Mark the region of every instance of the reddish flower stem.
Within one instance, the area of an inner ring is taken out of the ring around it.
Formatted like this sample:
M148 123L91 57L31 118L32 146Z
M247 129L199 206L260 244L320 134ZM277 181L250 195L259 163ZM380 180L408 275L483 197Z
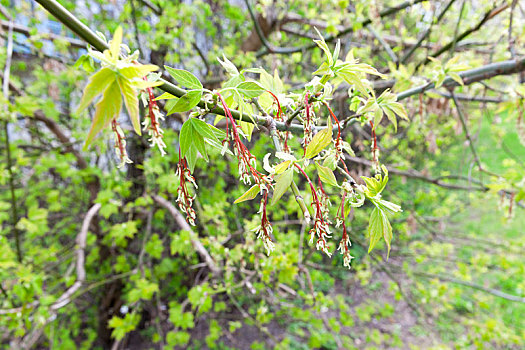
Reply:
M117 129L117 126L118 124L115 118L112 121L112 129L115 134L117 137L117 146L119 149L121 157L125 154L125 150L122 142L123 140L123 139Z
M294 165L302 174L306 179L309 184L313 198L312 208L315 203L316 215L318 217L319 217L322 223L325 224L322 214L322 213L318 197L314 186L310 179L303 169L296 163L294 163Z
M241 158L245 161L248 166L253 177L262 180L261 174L255 169L254 169L250 163L249 158L247 155L252 156L251 154L244 144L241 142L235 121L231 114L230 110L225 101L220 93L217 93L222 105L226 115L229 119L232 125L232 131L234 139L234 144L237 149L237 154L239 162Z

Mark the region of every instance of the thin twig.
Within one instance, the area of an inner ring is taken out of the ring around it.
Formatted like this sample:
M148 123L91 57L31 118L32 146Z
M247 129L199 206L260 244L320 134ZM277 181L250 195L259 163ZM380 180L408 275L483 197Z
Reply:
M190 232L190 237L191 243L194 248L201 257L206 263L212 274L216 277L220 275L220 270L204 246L200 241L194 232L181 214L169 201L158 195L152 195L153 200L166 209L177 223L181 229Z

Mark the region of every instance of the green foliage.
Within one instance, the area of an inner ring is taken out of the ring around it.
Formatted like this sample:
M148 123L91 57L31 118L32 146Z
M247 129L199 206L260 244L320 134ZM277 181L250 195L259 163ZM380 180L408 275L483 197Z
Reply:
M525 304L500 297L522 298L525 287L523 217L519 203L525 198L523 116L525 89L514 76L498 76L481 85L459 76L473 66L488 76L493 73L484 63L509 60L509 44L499 40L502 27L519 56L523 27L518 5L514 7L513 28L508 28L511 6L490 13L490 22L475 26L494 5L489 2L454 2L441 20L436 17L446 4L423 2L375 4L365 1L250 2L259 21L281 19L265 36L271 47L258 42L248 10L230 1L95 2L90 3L87 13L69 2L62 4L106 42L105 34L114 33L108 50L81 55L71 37L47 36L44 9L15 4L7 9L17 26L29 17L29 37L15 30L8 96L2 96L2 122L6 122L9 139L1 131L0 192L0 348L98 349L139 344L147 348L287 349L484 348L523 349ZM158 89L160 75L150 61L164 67L172 82L183 89L177 96ZM398 101L398 94L433 82L437 88ZM452 81L467 127L457 118L456 106L446 100ZM434 53L469 28L476 29L440 54ZM176 213L188 216L189 208L195 211L195 226L187 227ZM85 218L96 203L101 205L83 231ZM186 197L191 206L182 206L181 185L186 180ZM233 119L210 112L231 109ZM96 136L109 129L115 140ZM8 50L0 50L3 73ZM469 142L475 147L481 166L475 162ZM125 167L115 168L115 151ZM420 48L413 45L430 29ZM390 47L397 60L387 53L383 41ZM162 149L158 153L146 147L148 143ZM413 46L416 50L405 61L403 57ZM277 52L298 47L292 55ZM239 166L243 157L253 168ZM253 43L256 51L243 51ZM129 122L118 117L127 112ZM84 151L78 140L91 148ZM238 140L231 133L236 125Z

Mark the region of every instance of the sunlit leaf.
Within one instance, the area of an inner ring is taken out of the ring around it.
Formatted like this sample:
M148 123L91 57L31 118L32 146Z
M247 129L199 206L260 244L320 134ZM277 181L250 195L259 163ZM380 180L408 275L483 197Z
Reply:
M247 81L249 82L243 82L239 84L236 88L244 97L249 99L257 97L261 95L265 90L262 86L257 83L252 81Z
M328 126L320 131L313 137L311 141L308 145L306 151L305 158L309 159L315 157L319 153L327 146L331 143L332 139L332 125L330 119L328 119Z
M131 85L129 80L119 77L117 80L121 91L124 98L124 102L133 126L135 132L139 135L141 135L141 130L137 92Z
M96 106L96 110L91 127L85 142L84 148L90 145L97 134L110 123L112 119L118 117L122 104L122 96L117 82L115 79L104 92L103 96Z
M319 176L322 182L329 184L333 186L338 186L337 181L334 174L332 170L327 167L321 165L317 162L315 162L315 165L318 171Z
M84 93L77 109L77 114L86 108L87 108L92 101L95 97L103 92L108 86L114 82L116 78L116 73L109 68L105 67L90 77L90 80L84 91Z
M280 174L284 172L288 167L291 163L291 161L289 160L282 162L276 165L275 168L275 174Z
M384 212L376 207L372 212L370 217L368 229L368 234L370 241L368 252L370 253L375 246L381 238L384 238L388 249L388 253L389 253L391 246L390 246L392 238L392 228L386 215Z
M180 84L190 89L195 90L202 90L203 88L202 83L191 73L185 70L172 68L167 66L164 66L170 75Z
M118 26L116 30L110 43L110 51L112 56L114 60L118 59L118 58L120 51L120 46L122 42L123 31L121 26Z
M274 188L273 196L272 198L271 205L274 205L282 196L287 190L290 186L293 180L293 169L290 168L281 174L276 178L276 182Z
M185 112L190 110L199 104L202 94L202 90L189 90L186 94L179 98L173 107L168 111L167 115L174 113L181 112Z
M237 199L234 201L234 205L235 204L245 201L251 200L255 198L260 191L260 189L259 185L255 185L250 188L250 189Z

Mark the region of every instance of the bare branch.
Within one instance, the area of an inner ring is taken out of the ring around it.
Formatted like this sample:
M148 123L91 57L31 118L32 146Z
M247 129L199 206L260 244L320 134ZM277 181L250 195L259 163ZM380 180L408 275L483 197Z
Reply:
M464 85L467 85L501 75L508 75L523 71L525 70L525 58L522 58L492 63L484 66L457 73L462 78ZM416 95L434 88L435 84L432 82L409 89L397 94L397 99L402 100L414 95ZM458 83L448 76L443 83L443 87L451 87L458 86Z
M191 240L192 245L197 252L206 263L208 267L211 271L215 277L220 276L220 271L215 262L195 234L180 212L167 200L162 197L157 195L153 195L152 197L154 201L167 210L182 230L190 232Z

